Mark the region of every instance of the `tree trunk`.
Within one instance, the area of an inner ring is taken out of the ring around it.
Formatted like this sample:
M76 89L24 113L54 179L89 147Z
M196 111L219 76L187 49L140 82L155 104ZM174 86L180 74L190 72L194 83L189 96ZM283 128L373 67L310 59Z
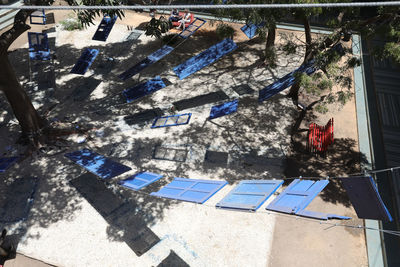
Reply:
M312 59L312 44L311 29L309 21L309 18L306 16L303 17L303 22L305 34L306 42L306 49L304 59L302 65ZM298 96L300 88L300 85L297 81L296 83L292 85L288 94L287 93L287 97L291 98L294 104L297 105L298 101Z
M274 24L268 28L268 32L266 44L266 49L268 49L272 47L274 47L276 36L276 25Z
M33 106L29 98L17 79L16 74L6 54L0 54L0 61L2 65L2 70L0 73L0 90L3 91L12 109L15 116L19 122L23 135L31 136L36 137L40 132L40 130L45 126L43 119L39 115Z

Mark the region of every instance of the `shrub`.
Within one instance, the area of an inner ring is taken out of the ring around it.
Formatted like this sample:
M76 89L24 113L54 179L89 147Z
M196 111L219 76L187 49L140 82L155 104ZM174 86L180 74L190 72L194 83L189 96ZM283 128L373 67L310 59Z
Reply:
M224 23L220 23L217 27L216 32L219 37L223 39L226 38L230 38L232 39L234 35L235 30L230 26L229 25Z
M81 24L77 18L68 18L65 20L60 22L61 26L62 24L63 29L68 31L79 30L83 29L83 25Z

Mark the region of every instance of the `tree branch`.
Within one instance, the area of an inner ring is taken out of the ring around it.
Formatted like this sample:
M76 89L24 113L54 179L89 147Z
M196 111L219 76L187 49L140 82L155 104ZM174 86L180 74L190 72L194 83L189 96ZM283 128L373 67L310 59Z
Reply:
M0 53L6 53L10 45L23 33L31 28L30 26L26 24L26 19L27 21L28 16L34 12L34 10L21 10L15 15L14 19L14 23L12 28L5 32L0 36Z

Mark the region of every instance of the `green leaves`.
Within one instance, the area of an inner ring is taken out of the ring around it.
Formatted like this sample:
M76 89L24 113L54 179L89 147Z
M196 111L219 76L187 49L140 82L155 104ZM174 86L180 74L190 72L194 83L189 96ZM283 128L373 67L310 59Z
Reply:
M157 38L161 38L163 33L164 33L168 32L171 26L170 22L164 17L162 15L159 19L153 18L150 21L150 22L146 24L145 29L145 35L150 36L156 37Z

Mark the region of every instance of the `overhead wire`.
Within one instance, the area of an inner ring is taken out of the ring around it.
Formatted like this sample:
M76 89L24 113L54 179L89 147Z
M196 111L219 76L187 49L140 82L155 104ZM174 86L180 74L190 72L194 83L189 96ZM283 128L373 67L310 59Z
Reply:
M400 1L390 1L386 2L366 2L334 3L301 3L279 4L217 4L177 5L138 5L128 6L124 5L106 6L97 6L99 5L87 6L82 5L76 6L31 6L27 5L18 7L10 5L1 6L1 9L26 9L30 10L35 9L68 10L102 10L106 9L111 10L129 10L152 9L170 9L174 8L183 9L261 9L294 8L315 8L319 7L324 8L351 7L362 7L385 6L400 6Z

